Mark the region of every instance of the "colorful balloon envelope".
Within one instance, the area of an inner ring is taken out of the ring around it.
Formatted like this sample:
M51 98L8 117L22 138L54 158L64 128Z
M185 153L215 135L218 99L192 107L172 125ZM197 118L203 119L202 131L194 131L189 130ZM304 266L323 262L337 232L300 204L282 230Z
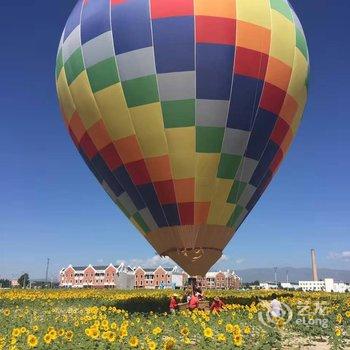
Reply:
M299 126L307 96L308 64L308 50L301 24L287 0L79 0L65 25L58 51L56 73L57 90L65 123L74 142L83 159L112 200L124 213L160 255L170 257L190 275L204 275L222 255L222 251L265 190L286 154Z

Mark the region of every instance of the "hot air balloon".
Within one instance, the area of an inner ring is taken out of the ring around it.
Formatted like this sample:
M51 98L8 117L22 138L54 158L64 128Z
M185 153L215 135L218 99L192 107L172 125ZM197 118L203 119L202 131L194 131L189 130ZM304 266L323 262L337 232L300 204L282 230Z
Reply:
M303 29L288 0L79 0L67 21L59 45L56 68L56 81L59 100L65 123L72 139L85 162L109 196L161 256L168 256L191 275L204 275L221 256L223 250L269 184L286 154L299 126L307 96L308 66L308 51Z

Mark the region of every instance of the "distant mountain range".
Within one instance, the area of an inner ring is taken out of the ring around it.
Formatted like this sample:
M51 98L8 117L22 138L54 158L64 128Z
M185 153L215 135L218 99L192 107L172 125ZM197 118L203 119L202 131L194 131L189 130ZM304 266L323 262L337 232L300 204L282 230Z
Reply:
M274 268L249 268L251 269L234 270L243 279L243 283L248 282L253 282L257 280L261 282L264 281L274 281ZM311 272L311 268L304 268L284 267L277 269L277 280L280 282L286 282L287 278L287 270L288 274L289 282L296 282L304 280L311 280L312 273ZM329 278L333 278L335 281L350 282L350 270L340 270L324 268L318 268L318 275L319 279Z

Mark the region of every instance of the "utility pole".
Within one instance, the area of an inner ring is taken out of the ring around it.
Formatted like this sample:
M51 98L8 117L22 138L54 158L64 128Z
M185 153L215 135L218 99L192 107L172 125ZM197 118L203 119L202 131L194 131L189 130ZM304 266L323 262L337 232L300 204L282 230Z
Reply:
M45 285L47 288L48 278L49 266L50 258L47 258L46 271L45 281Z
M277 285L277 267L274 267L274 275L275 285Z

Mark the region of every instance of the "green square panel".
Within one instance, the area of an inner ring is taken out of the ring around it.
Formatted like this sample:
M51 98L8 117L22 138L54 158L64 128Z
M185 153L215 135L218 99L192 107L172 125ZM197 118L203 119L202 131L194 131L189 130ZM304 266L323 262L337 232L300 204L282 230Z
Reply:
M139 214L138 212L134 214L133 217L135 220L146 234L148 232L151 230L149 228L140 214L140 212Z
M220 161L218 169L218 175L216 175L220 178L229 179L234 179L238 169L241 162L242 156L227 154L223 153L222 155L221 153Z
M307 47L306 40L302 32L297 28L296 29L296 45L300 50L305 57L307 61L308 59L308 51Z
M237 205L231 216L227 224L227 226L231 227L235 227L234 226L237 220L241 214L243 210L243 207Z
M228 203L232 203L233 204L237 203L247 184L243 182L237 181L236 180L233 184L227 200Z
M94 92L96 92L119 82L119 79L114 56L98 63L87 69L87 72L92 90Z
M156 77L155 75L147 76L125 81L122 82L122 86L127 103L128 107L133 107L147 104L157 102L159 101L157 85Z
M164 101L161 102L165 129L166 128L171 128L182 127L195 126L195 100L190 99L188 100Z
M68 84L69 86L81 72L84 71L84 65L83 60L82 53L80 48L78 48L69 58L64 65Z
M271 7L282 14L284 16L288 19L293 22L293 18L289 5L283 0L270 0Z
M56 79L58 79L58 77L63 67L63 60L62 53L62 49L60 49L56 60L56 69L55 76L56 74Z
M222 144L224 133L225 128L221 127L210 127L196 126L196 151L202 153L221 153Z

